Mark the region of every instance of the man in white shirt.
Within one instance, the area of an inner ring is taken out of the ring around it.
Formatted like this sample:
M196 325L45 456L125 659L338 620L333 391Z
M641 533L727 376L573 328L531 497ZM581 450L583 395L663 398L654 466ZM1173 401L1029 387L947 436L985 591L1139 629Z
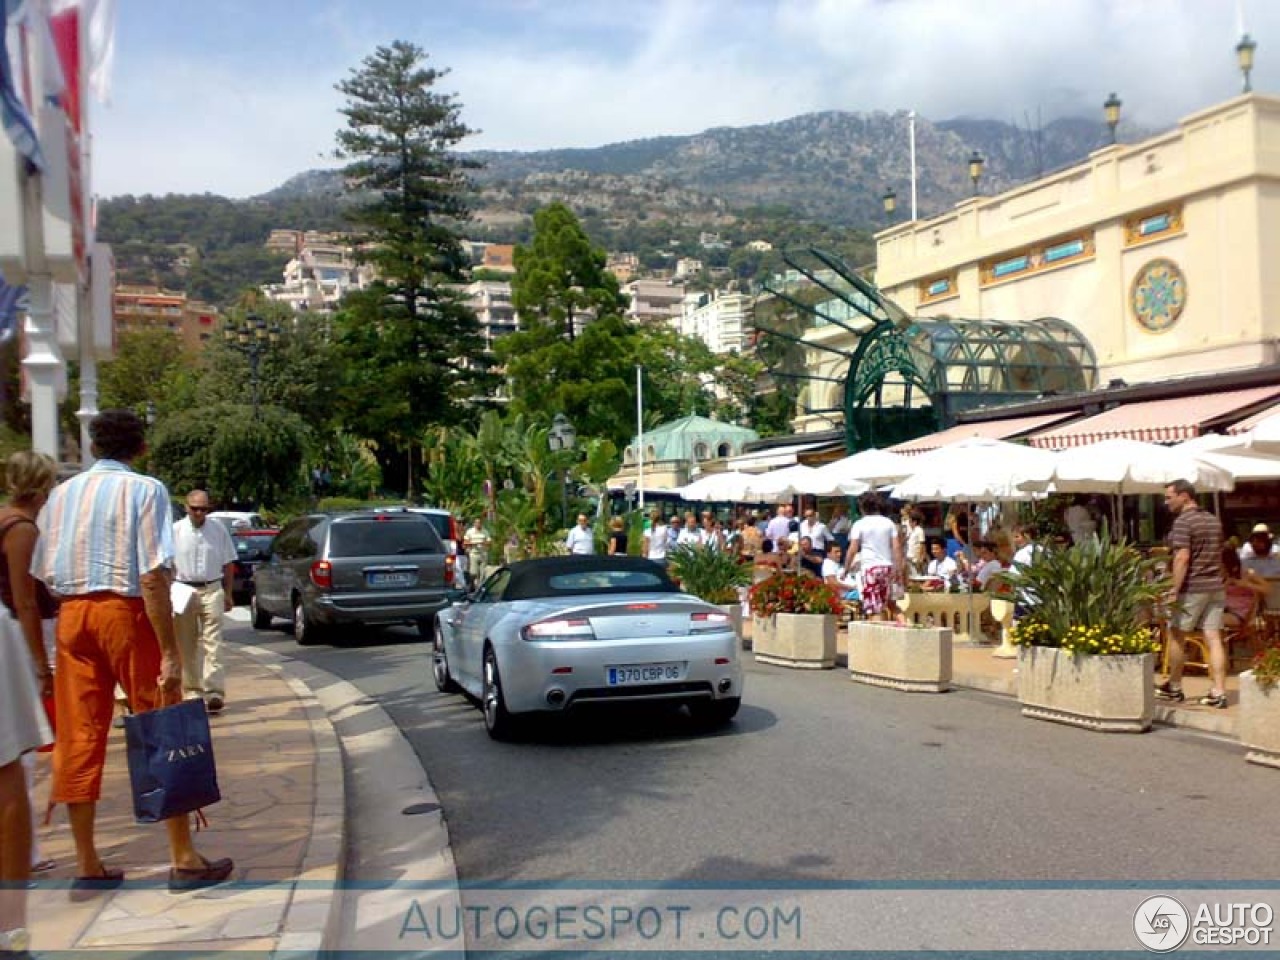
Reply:
M827 545L832 539L832 535L814 508L809 508L805 512L799 528L799 534L810 538L814 551L825 554Z
M1243 568L1264 577L1280 577L1280 556L1274 549L1273 539L1267 523L1260 523L1254 526L1246 543L1241 547L1239 554Z
M691 512L686 514L684 528L678 533L677 546L702 546L705 542L704 530L699 526L697 516Z
M566 541L567 552L572 555L593 555L595 551L594 535L588 524L588 517L584 514L578 514L576 525L569 530Z
M651 515L650 527L645 533L643 544L643 555L648 559L663 566L667 565L668 535L668 526L660 511L654 510Z
M792 518L792 508L790 504L779 505L775 515L768 523L765 530L765 537L771 540L776 544L782 539L791 537L790 523Z
M232 582L236 550L230 534L220 521L208 522L210 500L207 491L196 489L186 497L187 516L174 524L175 580L190 587L195 593L182 613L175 617L176 636L181 651L184 695L189 698L203 698L210 714L220 713L225 704L225 671L221 659L223 636L223 614L233 609Z
M845 572L843 560L843 548L834 542L829 545L826 558L822 562L821 574L824 581L837 587L845 598L849 600L849 593L858 589L857 578L853 575Z
M996 555L996 546L994 542L989 540L980 540L975 545L978 557L974 579L974 586L976 590L982 591L986 589L992 577L1004 569Z
M878 493L870 492L859 498L859 506L863 516L853 524L850 534L849 556L858 558L862 580L862 606L869 619L893 619L898 612L892 591L894 579L902 577L904 566L903 548L897 525L883 514L884 505Z
M931 557L926 568L926 575L944 580L943 590L950 590L954 585L957 579L959 571L955 560L947 554L945 542L940 539L929 539L929 549Z

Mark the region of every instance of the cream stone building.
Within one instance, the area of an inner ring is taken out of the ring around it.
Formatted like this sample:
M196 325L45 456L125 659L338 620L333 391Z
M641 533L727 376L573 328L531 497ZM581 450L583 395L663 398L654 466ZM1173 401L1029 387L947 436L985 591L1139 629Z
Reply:
M1280 255L1280 98L1251 92L1186 117L1169 131L1140 143L1111 145L1093 152L1086 161L998 195L969 198L939 217L900 224L877 234L876 284L906 315L926 322L960 318L992 320L1036 330L1040 318L1057 318L1063 330L1078 331L1096 371L1094 386L1171 383L1208 374L1280 376L1280 272L1273 267ZM844 380L859 334L837 324L822 324L809 330L809 370L821 378L811 381L795 424L799 433L830 429L833 409L842 406ZM1016 364L1002 375L1016 381ZM1071 392L1055 386L1044 394ZM804 411L827 408L823 416Z

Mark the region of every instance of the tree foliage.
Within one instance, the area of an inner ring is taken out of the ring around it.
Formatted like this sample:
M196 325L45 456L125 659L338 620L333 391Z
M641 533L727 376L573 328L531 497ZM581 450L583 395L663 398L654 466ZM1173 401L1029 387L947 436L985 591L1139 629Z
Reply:
M377 267L379 281L350 296L335 320L335 337L345 372L340 401L347 426L378 443L380 460L393 450L409 454L427 426L460 422L468 415L467 400L483 393L488 381L478 323L459 293L470 265L457 232L469 216L467 169L474 165L451 149L471 132L460 119L460 107L453 97L432 91L445 72L423 66L426 54L413 44L400 41L378 49L336 87L347 99L341 110L347 125L336 134L340 156L350 160L345 171L349 191L363 198L352 208L351 218L368 232L361 255Z

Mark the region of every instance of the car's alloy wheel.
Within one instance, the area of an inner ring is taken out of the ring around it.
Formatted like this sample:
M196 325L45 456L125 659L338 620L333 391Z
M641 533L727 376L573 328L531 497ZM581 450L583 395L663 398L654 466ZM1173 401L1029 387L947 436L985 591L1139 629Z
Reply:
M319 642L321 630L305 613L302 598L297 597L294 604L293 631L296 643L301 646L313 645Z
M438 691L445 693L455 693L459 689L451 675L444 646L443 640L437 631L432 654L432 668L434 681Z
M250 598L250 610L253 629L265 630L270 628L273 618L271 614L260 607L256 592Z
M498 740L507 740L513 736L513 718L506 708L501 685L501 680L494 651L491 647L485 649L483 664L482 706L486 729L491 738Z

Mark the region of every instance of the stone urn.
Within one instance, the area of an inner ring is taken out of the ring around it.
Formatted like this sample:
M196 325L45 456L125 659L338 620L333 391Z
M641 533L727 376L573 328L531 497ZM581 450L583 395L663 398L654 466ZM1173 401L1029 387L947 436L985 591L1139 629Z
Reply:
M1274 685L1269 689L1264 689L1254 676L1253 671L1245 671L1239 675L1240 706L1239 737L1247 749L1246 761L1280 769L1280 685Z
M1103 655L1075 654L1052 647L1025 646L1018 649L1018 694L1024 716L1068 724L1100 732L1145 732L1150 729L1154 714L1154 654Z
M830 669L835 666L838 617L833 614L798 614L778 613L773 616L771 628L753 639L753 651L756 660L763 663L800 669ZM756 618L754 624L760 624L760 618Z

